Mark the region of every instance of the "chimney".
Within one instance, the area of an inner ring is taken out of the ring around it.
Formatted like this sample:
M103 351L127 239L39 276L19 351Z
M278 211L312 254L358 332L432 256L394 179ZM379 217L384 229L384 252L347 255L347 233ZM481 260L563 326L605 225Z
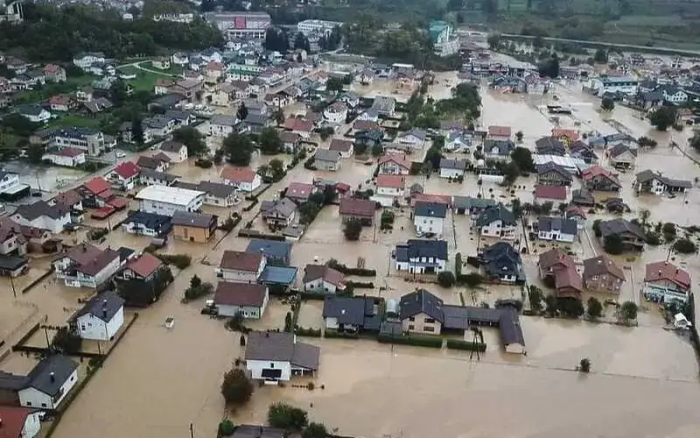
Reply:
M103 299L103 307L107 307L108 300L107 299Z
M106 318L108 313L106 309L103 309L102 314L103 312L103 317Z
M50 380L51 382L55 382L55 374L52 370L52 372L50 372Z

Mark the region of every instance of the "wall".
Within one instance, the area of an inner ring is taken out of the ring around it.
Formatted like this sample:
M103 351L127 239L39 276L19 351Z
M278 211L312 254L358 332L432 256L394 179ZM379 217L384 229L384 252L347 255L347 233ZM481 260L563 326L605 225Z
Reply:
M231 317L236 316L239 312L242 313L244 318L253 319L260 319L264 311L264 306L262 309L257 307L245 306L223 305L216 305L218 315L222 316Z
M175 211L180 210L185 210L190 212L198 210L201 206L203 201L203 196L201 196L186 205L182 204L175 204L154 200L139 200L139 210L145 212L168 216L172 217Z
M199 243L204 243L208 241L211 236L208 228L199 228L176 225L173 228L173 237L180 240L191 241Z
M27 407L56 409L65 398L72 388L77 384L78 381L77 368L61 387L62 391L61 396L54 402L50 396L39 391L34 388L28 388L20 391L19 396L21 405Z
M414 220L414 224L416 228L417 233L421 234L424 233L435 233L442 236L444 226L442 218L433 217L415 216Z
M244 283L257 283L257 281L259 274L258 272L252 272L235 270L225 269L221 269L222 277L224 281Z
M441 168L440 171L440 177L443 178L456 178L464 175L464 171L457 169L449 169Z
M431 322L433 323L427 321L431 318L427 315L422 313L415 316L413 322L408 318L402 321L402 327L404 331L415 333L430 334L434 334L439 335L441 332L441 324L439 321ZM432 327L433 331L429 331Z
M110 321L106 322L99 318L91 314L82 315L77 321L79 334L82 339L109 341L117 332L124 322L123 308L121 308L113 317Z
M304 284L305 291L309 292L324 293L328 293L335 294L337 290L336 286L332 284L327 282L323 278L319 278L312 281L310 281Z
M246 367L251 374L252 379L263 380L262 373L263 369L281 369L282 373L279 380L285 381L289 381L291 377L291 366L290 362L276 361L247 360Z

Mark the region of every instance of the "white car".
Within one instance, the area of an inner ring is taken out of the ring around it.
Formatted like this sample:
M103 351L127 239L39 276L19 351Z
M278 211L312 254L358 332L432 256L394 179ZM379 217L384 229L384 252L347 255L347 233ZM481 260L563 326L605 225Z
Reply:
M124 158L126 157L126 153L122 152L118 152L120 151L116 152L116 158Z

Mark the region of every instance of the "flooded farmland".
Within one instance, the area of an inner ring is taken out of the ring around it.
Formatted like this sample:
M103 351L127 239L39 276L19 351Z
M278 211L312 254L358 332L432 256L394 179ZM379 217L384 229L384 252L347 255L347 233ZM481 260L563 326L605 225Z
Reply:
M206 245L171 241L165 252L191 254L194 264L180 273L159 301L145 310L63 417L54 438L89 437L98 430L103 438L188 436L191 423L198 438L215 436L219 420L230 417L235 423L264 423L269 403L283 400L308 410L312 421L320 421L339 434L367 437L391 437L637 438L642 437L687 438L700 436L698 366L688 340L663 328L658 309L641 298L645 262L666 259L669 247L648 248L642 256L614 258L625 267L627 282L618 300L633 300L643 306L638 328L528 317L521 318L529 355L514 357L502 352L497 331L484 330L488 349L480 361L470 359L470 353L380 344L369 340L351 341L302 338L322 348L315 390L257 386L250 404L232 411L225 406L219 391L222 377L244 353L238 334L225 330L223 322L200 314L204 299L184 304L180 300L194 273L205 281L216 282L214 271L225 249L246 249L247 239L220 234ZM521 298L519 288L500 286L472 290L419 283L394 269L391 252L397 244L415 236L407 207L398 210L395 230L383 233L376 227L365 228L358 242L345 242L337 206L325 207L292 251L292 265L302 270L307 263L322 263L334 258L351 267L360 260L378 272L372 292L386 298L398 298L416 287L425 287L450 304L492 302L501 297ZM667 147L672 139L684 148L689 132L656 133L631 110L621 107L602 117L595 99L582 94L578 83L556 84L554 93L575 109L572 118L558 120L559 125L606 133L625 128L635 137L645 135L659 140L658 148L639 152L637 169L651 168L689 181L700 174L700 170L676 148ZM1 279L5 292L0 298L0 335L12 334L18 325L45 317L50 324L61 324L75 309L86 292L61 286L50 277L15 301L8 283ZM524 132L523 145L534 149L534 140L549 133L556 125L541 109L552 97L501 94L484 89L481 125L509 125ZM668 198L634 195L631 186L635 171L622 174L623 197L633 210L624 217L635 218L642 207L652 211L651 221L673 221L681 225L692 225L700 194L696 187L686 197ZM514 198L531 203L535 178L520 178L514 194L497 187L479 187L472 175L461 186L435 176L408 177L407 184L420 183L427 193L475 196L480 192L507 203ZM309 171L299 165L260 198L268 201L290 182L310 182L315 178L327 178L357 187L371 187L373 167L346 159L338 172ZM466 216L449 216L444 235L452 264L456 253L474 254L480 244ZM290 305L272 298L261 321L248 323L254 329L281 329ZM201 169L181 163L171 169L188 181L217 178L219 168ZM320 327L322 302L303 303L299 323L304 327ZM104 245L143 248L151 239L113 232ZM457 76L445 73L429 91L435 97L446 97ZM584 236L574 249L582 259L602 252L598 243ZM13 354L1 366L20 373L31 364L26 357ZM700 279L698 256L673 256L677 262ZM592 361L592 374L583 376L573 370L584 356ZM537 253L524 257L527 274L535 281ZM396 89L379 81L367 92L391 95ZM32 272L35 279L48 269L48 260L42 260ZM255 156L253 168L276 157ZM175 326L166 330L164 320L172 316ZM257 209L243 214L245 222L253 218ZM329 144L313 137L322 149ZM598 213L597 218L614 217Z

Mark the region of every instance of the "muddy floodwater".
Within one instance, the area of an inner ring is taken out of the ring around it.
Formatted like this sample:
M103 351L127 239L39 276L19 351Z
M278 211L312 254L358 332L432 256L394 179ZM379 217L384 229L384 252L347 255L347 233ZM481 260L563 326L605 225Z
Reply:
M210 243L170 242L164 252L191 254L193 265L176 275L175 280L157 303L143 311L101 368L69 408L55 432L54 438L91 437L98 431L101 438L188 438L190 423L197 438L214 438L220 420L230 418L236 423L264 423L270 402L285 401L308 410L312 421L320 421L339 434L362 437L557 438L700 438L698 364L686 337L665 329L659 310L641 297L645 263L667 258L668 245L647 249L643 255L615 257L628 278L617 300L632 300L640 305L639 327L625 328L615 325L521 317L528 353L527 357L503 354L497 330L484 330L488 349L478 362L465 352L379 344L370 340L299 339L321 346L320 369L314 379L316 390L258 386L249 404L232 411L224 405L220 392L221 376L245 355L237 334L224 329L224 322L199 314L205 299L184 304L180 300L194 273L204 281L217 282L214 269L226 249L245 250L249 240L219 232ZM674 199L633 194L634 172L650 168L676 178L691 180L700 175L700 168L684 155L690 131L657 133L635 111L619 106L609 114L599 113L599 100L583 94L578 81L556 83L552 93L542 96L503 94L481 87L483 108L480 126L507 125L524 134L523 146L534 149L534 142L556 127L575 128L590 135L626 132L635 137L645 135L659 141L656 150L640 151L635 170L620 175L623 198L632 210L623 217L633 219L643 207L652 211L651 221L672 221L684 226L696 223L700 189ZM366 292L395 299L418 287L425 287L449 304L493 302L500 298L522 298L520 288L504 286L444 289L434 284L423 284L394 269L391 253L396 244L415 237L407 206L397 209L394 231L366 227L357 242L346 242L337 206L326 206L293 248L290 264L299 268L298 288L305 264L336 259L350 267L362 263L377 270L374 289ZM65 288L49 278L14 300L8 280L0 279L0 336L7 339L20 336L23 328L40 321L63 325L90 291ZM420 182L426 193L471 196L481 194L506 203L515 198L532 203L535 176L520 178L513 192L497 186L479 185L472 174L461 185L433 176L407 176L407 185ZM344 182L358 188L372 188L373 166L347 158L338 172L309 171L298 165L259 198L272 201L290 182L311 183L315 177ZM443 235L449 247L450 269L456 253L472 256L483 244L471 230L469 217L449 215ZM281 329L290 304L272 298L262 320L246 323L255 330ZM406 100L411 91L380 79L371 86L352 85L355 92L367 95L383 94ZM221 165L204 170L182 162L171 169L186 181L217 180ZM303 303L298 320L301 327L322 327L322 302ZM600 245L591 237L590 228L570 249L578 261L601 253ZM110 233L102 246L144 248L151 239L125 235L121 230ZM437 99L448 97L457 80L456 73L439 74L429 93ZM536 263L539 252L549 248L542 243L522 257L529 280L538 284ZM48 270L50 258L33 261L29 275L16 279L18 290ZM554 96L574 110L572 116L553 119L544 109ZM2 369L23 373L32 366L28 358L13 353L1 365ZM674 261L700 280L698 256L672 256ZM243 204L216 212L222 217L235 210L243 215L243 223L254 220L258 208L244 213ZM584 376L573 370L583 357L592 360L592 373ZM290 163L291 156L255 156L251 168L278 158ZM306 112L303 104L286 107L288 115ZM323 150L330 144L314 134L311 139ZM163 327L168 316L176 320L173 329ZM221 139L209 138L211 148L219 147ZM608 219L613 215L597 214L595 218ZM601 150L601 164L608 164ZM681 149L668 146L674 140ZM262 227L258 218L252 226Z

